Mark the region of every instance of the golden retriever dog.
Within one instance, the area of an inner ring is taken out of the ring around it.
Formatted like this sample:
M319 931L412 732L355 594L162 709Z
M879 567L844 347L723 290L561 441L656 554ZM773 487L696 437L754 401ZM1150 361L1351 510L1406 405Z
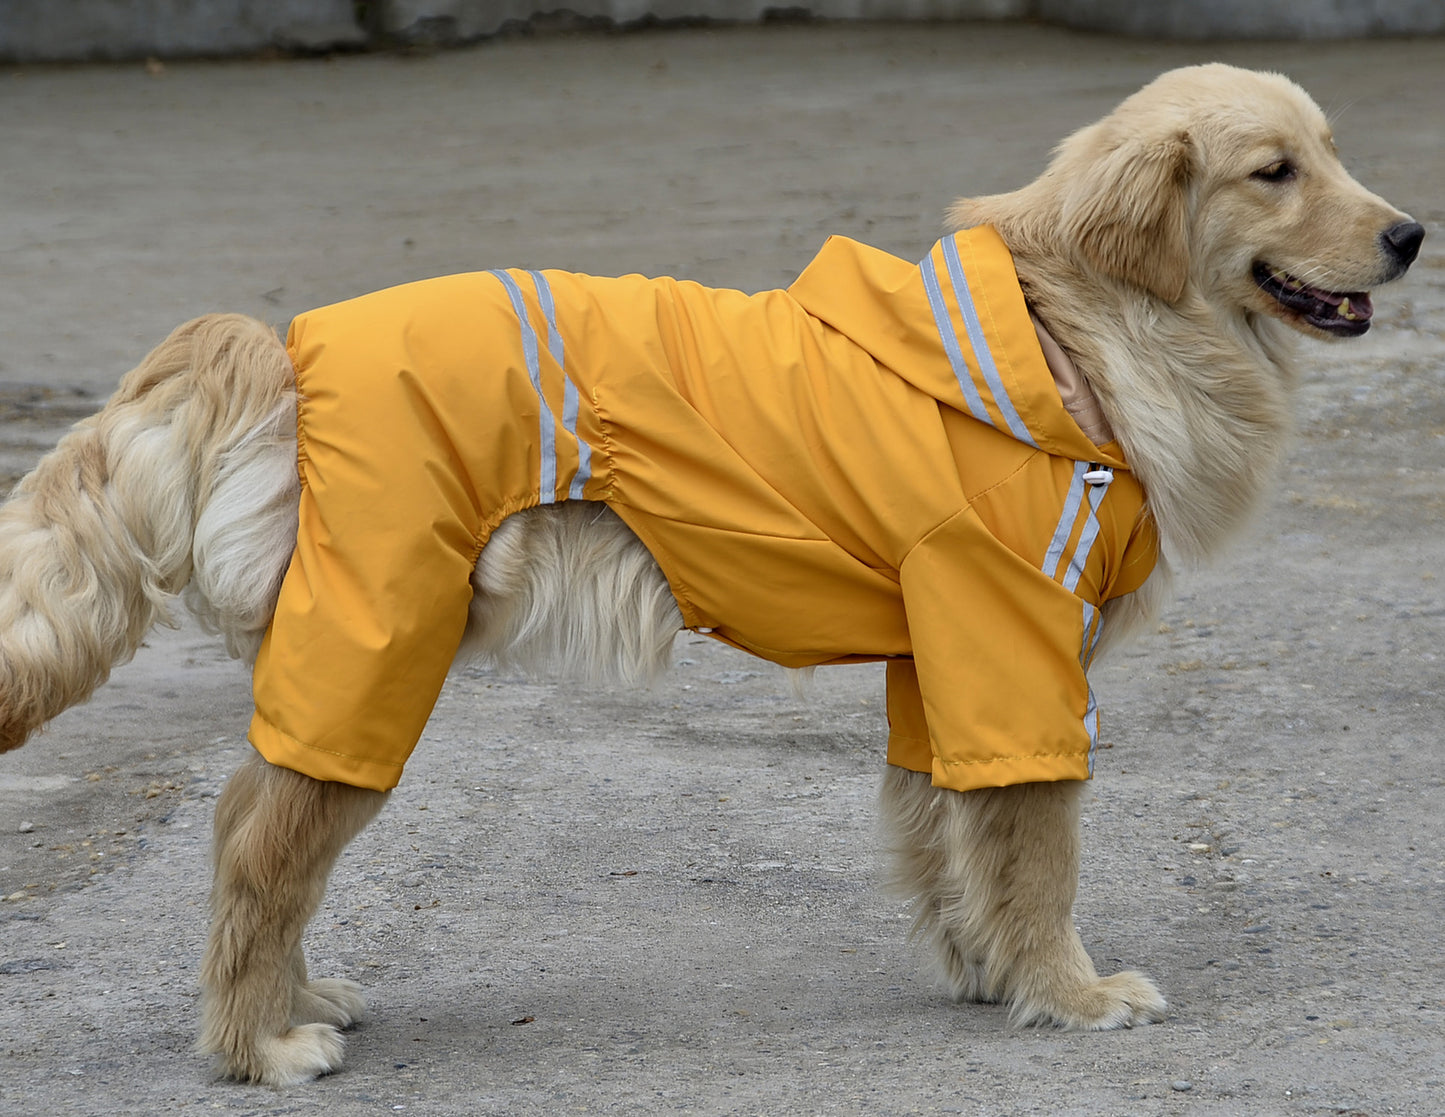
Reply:
M950 214L956 227L993 226L1009 250L1029 307L1085 381L1142 486L1162 557L1141 587L1104 605L1109 645L1154 615L1166 595L1170 565L1207 557L1247 518L1280 457L1290 419L1294 339L1357 337L1371 325L1370 289L1402 276L1418 253L1423 227L1355 182L1339 164L1327 119L1306 94L1284 77L1213 65L1170 71L1061 144L1043 176L1014 193L960 200ZM14 748L64 708L84 700L166 615L177 596L241 658L255 659L298 539L297 386L289 355L268 326L240 316L209 316L182 326L128 375L103 410L78 425L17 487L0 513L0 751ZM1072 924L1080 854L1080 779L950 791L917 772L889 766L881 794L902 880L957 999L1007 1003L1014 1024L1105 1030L1161 1020L1167 1005L1155 985L1136 971L1100 977ZM340 851L383 807L385 792L311 778L252 756L229 781L216 809L211 931L203 965L202 1045L231 1077L281 1086L338 1069L344 1029L362 1014L360 987L346 979L309 977L300 942ZM518 511L500 523L474 565L463 653L530 667L562 667L634 683L663 668L683 616L655 560L616 514L579 499Z

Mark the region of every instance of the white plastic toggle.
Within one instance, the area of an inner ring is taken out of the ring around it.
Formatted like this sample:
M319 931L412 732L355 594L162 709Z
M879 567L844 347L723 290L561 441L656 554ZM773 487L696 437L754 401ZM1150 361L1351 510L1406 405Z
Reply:
M1089 468L1083 475L1083 480L1088 484L1094 486L1106 486L1114 480L1112 469L1097 463L1089 463Z
M715 630L711 627L705 627L699 626L695 631L701 634L711 634Z

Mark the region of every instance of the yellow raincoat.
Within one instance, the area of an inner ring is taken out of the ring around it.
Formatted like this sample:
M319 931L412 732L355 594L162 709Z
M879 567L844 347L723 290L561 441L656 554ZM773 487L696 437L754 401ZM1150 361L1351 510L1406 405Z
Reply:
M750 295L664 278L597 278L553 271L472 273L413 283L306 313L292 323L287 344L298 374L301 496L298 544L256 665L252 742L269 761L323 779L383 790L395 785L432 709L466 622L472 569L490 533L512 512L563 499L601 500L618 513L657 559L688 626L787 667L888 658L889 759L957 790L1089 775L1098 717L1086 676L1104 600L1137 589L1155 561L1156 534L1117 445L1095 446L1067 414L1039 347L1007 250L993 229L977 228L941 240L919 266L845 239L831 238L791 288Z

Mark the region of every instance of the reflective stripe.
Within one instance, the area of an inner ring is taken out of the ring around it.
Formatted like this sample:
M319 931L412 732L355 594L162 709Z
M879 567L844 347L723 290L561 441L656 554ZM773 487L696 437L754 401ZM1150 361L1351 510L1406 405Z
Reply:
M1082 476L1088 469L1087 463L1076 462L1073 478L1057 525L1041 566L1042 572L1049 578L1054 578L1083 501L1086 484Z
M928 299L943 346L970 413L977 419L991 426L996 426L986 408L968 367L953 325L930 253L920 264L921 273Z
M1097 701L1094 691L1088 680L1088 673L1103 629L1103 617L1100 610L1087 601L1083 601L1083 632L1080 663L1085 673L1087 696L1084 724L1089 737L1088 773L1093 776L1095 756L1099 742L1099 719ZM1065 587L1073 592L1090 557L1100 529L1096 513L1108 488L1109 481L1093 487L1089 495L1088 517L1064 581Z
M1083 479L1090 469L1089 463L1075 462L1073 477L1053 535L1041 565L1042 573L1051 578L1055 578L1082 508L1086 507L1086 518L1068 564L1062 583L1065 589L1074 592L1090 558L1100 532L1100 525L1097 515L1098 509L1108 489L1109 481L1099 484L1090 484Z
M941 241L946 266L976 360L998 408L1010 433L1019 441L1037 449L1037 445L1008 394L988 346L959 256L955 238L949 237Z
M578 390L566 371L564 344L557 325L555 304L549 284L540 272L530 271L547 324L549 352L562 374L564 387L563 427L577 444L579 464L568 490L570 499L583 499L585 483L591 478L591 447L576 433L580 404Z
M1088 702L1084 718L1085 727L1089 735L1090 744L1087 761L1087 769L1089 776L1093 777L1097 749L1099 744L1099 723L1097 699L1091 685L1088 689Z
M1069 568L1063 581L1064 587L1070 591L1074 591L1088 561L1101 529L1096 512L1109 486L1105 484L1091 486L1088 496L1088 514L1079 539L1071 558Z
M1097 512L1110 483L1090 485L1083 480L1090 467L1089 463L1076 461L1073 480L1042 567L1043 573L1051 578L1055 576L1081 507L1086 507L1086 517L1063 580L1064 588L1074 593L1101 532ZM1099 741L1099 724L1097 699L1088 679L1088 670L1102 632L1103 620L1100 610L1087 600L1081 600L1083 624L1079 662L1084 672L1087 698L1083 722L1089 740L1088 775L1093 776L1095 756ZM1085 487L1089 489L1086 503L1083 495Z
M1084 600L1084 638L1080 661L1086 669L1091 666L1095 651L1102 635L1103 619L1101 609ZM1090 632L1091 625L1093 629L1091 636Z
M521 290L509 274L501 270L492 270L490 274L496 276L504 287L518 320L524 357L529 377L539 402L539 446L541 458L539 479L540 503L545 505L555 502L557 467L555 440L555 421L542 389L537 336L528 316Z

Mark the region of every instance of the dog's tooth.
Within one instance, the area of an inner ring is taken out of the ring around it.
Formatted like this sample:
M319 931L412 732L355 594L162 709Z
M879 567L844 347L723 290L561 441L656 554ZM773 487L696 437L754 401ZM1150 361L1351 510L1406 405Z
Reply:
M1344 297L1341 301L1337 309L1338 314L1345 319L1353 321L1358 319L1358 315L1354 313L1348 297Z

